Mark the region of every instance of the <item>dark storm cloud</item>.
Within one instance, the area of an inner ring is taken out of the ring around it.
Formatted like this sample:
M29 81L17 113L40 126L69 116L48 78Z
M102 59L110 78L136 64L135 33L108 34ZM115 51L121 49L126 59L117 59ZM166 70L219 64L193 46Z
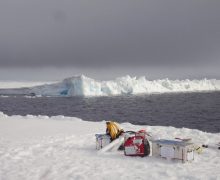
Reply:
M211 64L214 66L219 65L220 51L220 0L214 0L207 1L199 0L171 0L119 1L87 0L89 1L71 0L0 0L0 67L30 67L49 66L78 67L139 66L191 66Z

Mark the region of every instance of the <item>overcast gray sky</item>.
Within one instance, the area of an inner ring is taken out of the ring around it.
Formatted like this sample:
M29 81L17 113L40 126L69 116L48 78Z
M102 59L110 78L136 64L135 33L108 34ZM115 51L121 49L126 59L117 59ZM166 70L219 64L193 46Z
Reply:
M100 79L108 79L127 74L140 76L145 75L150 78L201 78L205 77L212 78L220 78L220 0L214 0L131 0L57 0L0 0L0 79L35 79L61 79L67 76L78 74L85 74Z

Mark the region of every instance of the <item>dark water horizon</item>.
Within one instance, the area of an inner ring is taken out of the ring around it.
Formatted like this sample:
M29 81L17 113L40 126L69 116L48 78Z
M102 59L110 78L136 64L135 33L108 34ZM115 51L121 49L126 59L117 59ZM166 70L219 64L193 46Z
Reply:
M129 122L136 125L167 126L171 126L179 128L183 127L193 129L198 129L206 132L219 133L220 131L220 92L205 92L201 93L171 93L159 94L115 96L101 97L33 97L15 96L10 96L6 97L0 96L0 111L8 115L25 115L29 114L34 115L43 115L52 116L61 115L80 118L87 121L93 121L114 120L120 123L125 122Z

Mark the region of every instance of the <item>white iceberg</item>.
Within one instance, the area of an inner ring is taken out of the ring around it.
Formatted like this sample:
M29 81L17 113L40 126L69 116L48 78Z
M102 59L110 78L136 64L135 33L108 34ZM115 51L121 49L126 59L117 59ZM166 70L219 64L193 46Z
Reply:
M133 94L131 95L140 94L161 93L184 92L190 92L213 91L220 91L220 80L213 79L193 80L171 80L167 79L155 80L148 80L144 77L139 77L139 78L127 76L118 78L114 80L108 81L99 81L82 75L80 76L76 76L69 78L64 79L62 82L58 82L32 87L20 89L5 89L3 94L1 90L0 93L5 95L10 94L33 94L43 96L101 96L122 95L126 95Z
M151 81L146 79L145 77L141 77L137 78L128 76L117 78L111 81L98 81L82 75L80 76L76 76L69 78L65 79L61 82L53 84L40 86L32 88L31 92L38 95L49 96L58 96L62 95L67 96L108 96L113 95L134 94L157 93L186 92L209 91L220 91L220 81L214 79L206 80L208 79L198 80L168 80L170 79L155 80Z

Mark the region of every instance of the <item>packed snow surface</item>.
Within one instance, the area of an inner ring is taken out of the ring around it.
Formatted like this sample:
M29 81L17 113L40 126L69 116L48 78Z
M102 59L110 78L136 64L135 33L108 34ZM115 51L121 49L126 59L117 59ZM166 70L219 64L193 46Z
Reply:
M184 163L171 161L150 156L148 157L130 157L124 156L123 152L119 151L102 153L97 153L95 146L95 133L105 133L105 121L99 122L88 122L77 118L60 116L49 117L47 116L34 116L30 115L24 116L10 116L0 113L0 179L9 180L30 180L51 179L55 180L66 179L110 179L123 179L127 180L142 179L149 179L153 180L164 179L220 179L220 150L208 148L204 150L202 154L195 154L195 160L192 162ZM126 130L136 130L145 129L157 138L170 139L177 137L187 138L191 137L196 144L204 143L211 144L219 142L220 133L216 134L207 133L197 130L183 128L179 129L172 127L148 126L136 126L128 123L124 123L120 125Z
M28 94L44 96L103 96L114 95L133 94L156 93L186 92L209 91L220 91L220 80L210 79L211 80L206 79L200 80L168 80L170 79L155 80L151 81L146 79L145 77L141 77L137 78L128 76L117 78L111 81L98 81L82 75L80 76L76 76L69 78L65 79L61 82L59 82L37 86L31 88L17 89L9 89L4 91L4 93L0 91L1 94Z

